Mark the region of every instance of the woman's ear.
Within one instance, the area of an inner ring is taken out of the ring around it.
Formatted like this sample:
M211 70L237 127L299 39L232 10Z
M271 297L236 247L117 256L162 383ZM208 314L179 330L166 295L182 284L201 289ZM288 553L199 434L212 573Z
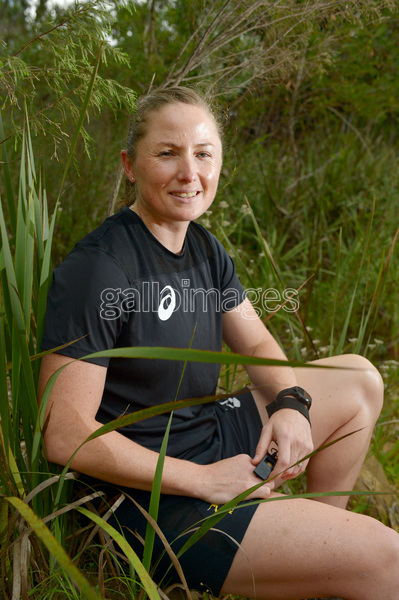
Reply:
M134 174L133 171L133 164L131 159L129 155L126 150L122 150L121 153L121 158L124 169L126 176L130 181L134 182L135 180Z

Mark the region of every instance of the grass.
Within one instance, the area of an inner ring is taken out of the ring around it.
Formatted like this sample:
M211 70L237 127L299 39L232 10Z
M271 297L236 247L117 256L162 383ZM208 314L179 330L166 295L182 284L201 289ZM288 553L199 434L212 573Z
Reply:
M235 259L242 283L252 289L299 288L300 319L281 310L272 315L273 305L262 313L268 325L291 359L308 360L343 353L360 353L368 357L380 370L385 384L385 405L372 440L370 455L381 468L371 476L366 464L359 482L363 489L381 489L388 493L386 504L378 498L349 501L353 509L376 516L399 531L399 510L397 496L399 484L398 444L399 422L399 355L397 286L399 267L397 242L398 232L397 206L398 174L396 163L397 148L389 141L367 139L368 152L353 131L329 130L306 135L298 157L286 144L258 141L243 156L223 192L223 197L206 217L207 223L227 246ZM221 386L228 389L238 379L242 385L246 379L226 368ZM289 485L286 490L305 491L303 478ZM248 202L241 195L244 188Z
M274 314L259 304L263 317L292 360L306 360L341 352L363 352L379 366L386 386L386 403L373 437L369 456L359 482L367 490L379 489L388 495L352 497L351 509L373 515L399 530L397 492L399 484L399 312L396 289L399 272L396 244L397 173L394 148L380 144L372 156L350 132L335 131L323 137L318 133L304 145L301 162L288 149L256 142L237 163L240 185L236 187L235 174L221 190L219 200L204 218L235 257L243 284L256 290L274 289L280 295L289 287L299 290L300 310L297 315L282 308ZM37 171L30 133L26 128L18 176L11 169L4 143L3 150L4 209L0 209L1 248L0 371L0 583L4 599L111 598L143 597L143 589L151 599L160 596L148 573L150 569L152 528L146 540L146 557L142 562L128 546L124 548L130 567L125 571L126 563L110 543L113 539L125 544L100 516L86 510L92 497L84 498L79 505L73 503L68 467L62 474L45 460L42 441L43 413L37 409L36 394L40 357L37 353L43 329L46 294L51 277L51 250L58 209L49 214L44 172ZM231 355L141 348L139 352L168 359L224 361L219 387L227 392L240 386L245 380L240 366L244 359ZM71 147L75 148L98 67L97 61ZM304 480L300 478L284 486L287 494L304 494ZM98 547L90 537L90 531L100 525L108 541ZM194 544L200 535L217 522L220 512L203 524L188 542ZM152 515L156 515L163 450L154 489ZM82 530L77 518L78 510L95 522ZM96 436L121 425L107 423ZM134 357L138 349L127 349L126 354ZM69 159L60 180L65 182ZM53 198L55 207L61 190ZM154 410L171 410L168 405ZM226 510L241 498L226 505Z

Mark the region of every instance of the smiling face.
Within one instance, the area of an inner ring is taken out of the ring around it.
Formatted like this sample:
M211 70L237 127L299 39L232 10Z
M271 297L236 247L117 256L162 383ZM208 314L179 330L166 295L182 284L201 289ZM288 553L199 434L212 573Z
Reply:
M134 209L143 219L151 230L151 223L156 223L158 227L164 223L186 223L201 216L211 205L216 193L222 161L222 145L214 119L206 109L199 106L177 102L167 105L149 115L145 135L138 141L134 161L125 152L121 154L127 176L130 180L134 177L136 184L136 200Z

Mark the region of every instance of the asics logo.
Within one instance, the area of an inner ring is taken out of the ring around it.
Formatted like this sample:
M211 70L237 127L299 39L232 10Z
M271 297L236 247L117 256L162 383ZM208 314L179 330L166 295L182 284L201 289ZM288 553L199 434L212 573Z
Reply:
M160 294L161 296L161 300L158 309L158 316L161 321L165 321L170 318L176 306L176 295L174 290L171 286L167 285L162 290Z
M222 401L220 401L220 405L224 405L230 408L234 408L233 409L242 407L241 406L241 401L237 398L235 397L231 397L226 400Z

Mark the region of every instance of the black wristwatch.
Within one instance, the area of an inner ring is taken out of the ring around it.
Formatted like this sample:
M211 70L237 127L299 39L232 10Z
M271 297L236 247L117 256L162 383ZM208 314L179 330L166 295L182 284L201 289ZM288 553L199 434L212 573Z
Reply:
M303 388L298 386L293 387L289 388L280 391L276 397L276 402L279 402L282 398L290 397L294 398L300 402L309 410L312 404L312 398Z
M291 408L300 412L310 423L309 412L312 402L311 396L302 388L298 386L294 386L283 390L278 393L274 401L266 406L266 409L270 418L275 412L284 408Z

